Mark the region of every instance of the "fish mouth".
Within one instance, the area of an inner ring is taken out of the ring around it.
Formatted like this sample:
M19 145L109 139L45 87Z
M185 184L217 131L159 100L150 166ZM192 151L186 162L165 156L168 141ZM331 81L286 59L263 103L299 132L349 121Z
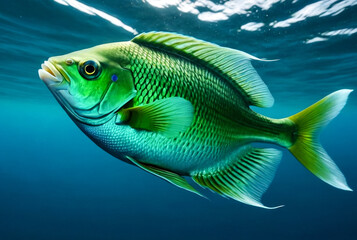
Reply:
M41 65L41 69L38 70L39 76L40 78L46 85L51 86L57 85L63 82L63 77L62 75L53 64L49 61L44 61L43 65L42 63Z

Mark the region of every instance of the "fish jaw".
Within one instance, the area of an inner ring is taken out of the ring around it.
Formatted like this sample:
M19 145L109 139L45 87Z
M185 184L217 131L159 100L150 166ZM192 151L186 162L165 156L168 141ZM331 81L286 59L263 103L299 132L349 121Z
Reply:
M39 76L42 81L48 86L54 86L59 84L62 83L63 79L64 79L62 75L53 64L49 61L44 61L43 65L42 63L41 65L41 69L38 70Z
M70 103L69 91L70 79L62 69L62 71L56 67L54 62L50 58L41 65L41 69L38 70L39 76L40 78L46 85L55 98L62 107L74 121L81 119L81 117L75 112Z

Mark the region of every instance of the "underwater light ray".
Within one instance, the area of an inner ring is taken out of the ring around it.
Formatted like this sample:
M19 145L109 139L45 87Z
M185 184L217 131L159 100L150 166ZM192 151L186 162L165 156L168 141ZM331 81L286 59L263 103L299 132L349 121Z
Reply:
M305 7L291 15L291 18L281 21L277 21L269 24L275 28L280 28L289 27L295 23L304 21L308 18L315 17L320 17L335 16L343 12L346 8L354 6L357 4L357 1L353 0L346 0L338 2L338 0L323 0L307 5Z
M357 28L346 28L344 29L336 30L322 33L321 35L326 36L332 36L341 35L345 35L349 36L354 34L357 33Z
M255 31L259 30L265 25L264 23L250 22L246 24L241 26L242 31L243 30L250 31Z
M53 0L58 3L66 6L70 6L80 11L90 15L95 15L101 17L101 18L106 20L117 26L122 28L127 31L130 32L135 35L139 33L133 28L123 23L122 21L115 17L95 8L82 3L76 0Z

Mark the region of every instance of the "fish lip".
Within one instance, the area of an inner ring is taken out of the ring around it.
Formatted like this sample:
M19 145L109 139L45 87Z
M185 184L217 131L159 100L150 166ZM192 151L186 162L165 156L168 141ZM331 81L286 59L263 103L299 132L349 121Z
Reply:
M63 77L62 75L53 64L49 61L44 61L43 65L42 63L41 65L41 69L38 70L39 76L41 80L49 86L57 85L58 84L62 83L63 79Z

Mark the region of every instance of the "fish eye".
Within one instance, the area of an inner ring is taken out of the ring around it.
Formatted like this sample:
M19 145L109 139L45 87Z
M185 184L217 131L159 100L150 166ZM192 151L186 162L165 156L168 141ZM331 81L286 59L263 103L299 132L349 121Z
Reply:
M88 80L93 80L97 78L100 74L101 73L101 69L100 64L96 61L92 60L88 60L79 64L79 72L83 78L87 79Z

